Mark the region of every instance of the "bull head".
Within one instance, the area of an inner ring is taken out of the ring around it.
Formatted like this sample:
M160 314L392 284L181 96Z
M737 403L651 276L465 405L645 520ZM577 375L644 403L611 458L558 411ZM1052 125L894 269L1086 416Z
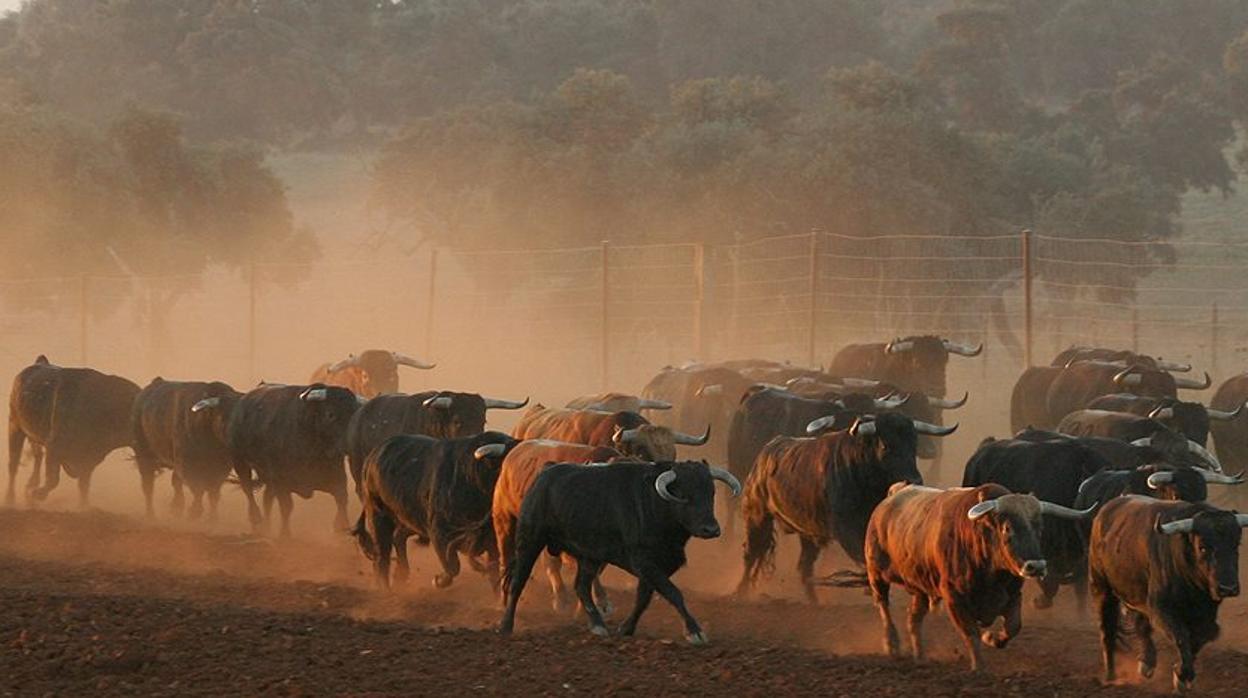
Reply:
M1206 507L1191 517L1161 523L1159 518L1154 528L1160 534L1169 536L1180 535L1189 536L1184 546L1189 546L1195 569L1191 570L1204 582L1209 597L1216 601L1239 595L1240 590L1238 576L1238 550L1241 537L1241 529L1248 526L1248 515L1235 513Z
M1187 450L1205 462L1208 469L1216 472L1221 473L1223 469L1216 457L1201 445L1191 440L1187 440ZM1130 445L1137 446L1152 446L1152 436L1132 441Z
M1045 514L1070 519L1085 519L1093 514L1095 506L1082 511L1043 501L1031 495L1021 494L1005 494L998 497L978 502L967 510L968 520L977 521L990 514L994 514L993 518L984 520L996 530L999 560L1020 577L1041 577L1047 572L1047 561L1041 557L1040 532L1042 525L1041 516Z

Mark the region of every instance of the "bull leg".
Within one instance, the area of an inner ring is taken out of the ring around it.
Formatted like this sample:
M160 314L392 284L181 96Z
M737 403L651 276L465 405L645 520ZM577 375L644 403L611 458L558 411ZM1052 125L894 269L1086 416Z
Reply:
M982 665L982 656L978 621L973 614L966 609L949 594L945 594L945 602L949 616L956 629L962 637L966 645L971 664L971 672L980 672Z
M170 507L171 513L176 517L180 517L183 513L185 504L184 485L183 477L175 470L171 476L171 486L173 490L173 498Z
M649 584L674 607L681 616L685 624L685 637L691 644L702 645L707 643L708 639L697 622L687 609L681 592L670 580L653 562L643 558L639 560L634 560L633 567L638 573L639 578L644 577Z
M393 540L393 549L397 565L393 576L395 584L405 584L410 576L410 564L408 556L408 539L413 533L404 526L396 525Z
M1172 681L1175 692L1190 689L1195 678L1194 663L1195 647L1189 630L1184 623L1167 612L1163 611L1157 620L1163 629L1170 637L1174 643L1179 655L1179 661L1173 668Z
M911 599L907 623L908 632L910 636L913 656L917 660L924 659L924 649L922 635L922 625L930 607L930 598L923 593L915 592Z
M624 636L630 636L634 634L640 618L652 600L654 589L644 578L639 578L637 588L636 598L633 610L619 628L619 633Z
M1048 609L1052 607L1054 598L1058 592L1060 585L1056 574L1048 575L1036 581L1040 591L1040 595L1033 600L1033 607L1039 610Z
M204 489L197 487L191 488L191 497L192 499L190 507L187 513L189 519L194 520L198 520L203 516L204 510L203 501L205 493Z
M604 637L609 635L605 622L594 601L592 593L592 583L602 569L602 565L579 559L574 585L577 596L590 622L590 630L593 634Z
M276 496L281 517L280 538L291 538L290 520L293 508L293 504L292 493L288 491L280 491Z
M818 605L818 600L812 578L815 563L820 553L820 547L817 541L802 536L800 540L801 549L798 564L798 569L801 581L807 601L813 605Z
M78 506L80 510L85 510L89 508L89 494L91 479L93 472L89 470L80 477L77 482L79 495L79 502Z
M442 573L435 576L433 581L435 588L442 589L449 587L461 570L460 562L457 551L453 549L449 543L442 538L441 534L435 533L432 537L432 545L443 569Z
M1004 622L1002 630L996 632L985 630L981 638L984 643L998 649L1004 648L1013 637L1017 636L1022 627L1022 618L1021 609L1022 601L1021 592L1012 595L1008 606L1003 614Z
M393 547L396 526L394 521L386 514L366 509L365 524L375 546L374 577L377 588L384 590L390 590L390 554Z
M347 488L344 474L340 482L335 482L329 491L335 502L336 510L334 522L334 530L336 533L345 531L349 528L347 510Z
M601 580L601 569L599 574L594 577L593 586L594 596L598 607L603 616L608 618L613 614L614 606L610 599L607 591Z
M218 520L219 503L221 494L221 487L218 485L211 488L207 491L208 505L208 511L207 520L211 523L216 523Z
M899 641L898 634L891 615L890 602L890 585L888 581L878 577L869 579L869 585L884 631L884 650L891 658L899 655Z
M234 468L240 484L248 503L248 517L253 533L260 533L263 529L263 525L266 520L262 515L255 497L255 490L258 485L253 479L253 471L249 466L236 464Z
M762 568L774 549L775 544L774 519L769 515L765 514L756 521L752 521L747 517L745 522L746 528L746 540L744 548L744 566L743 575L736 591L737 596L746 596L757 580Z
M61 458L60 453L48 448L45 455L44 470L44 480L43 484L32 492L32 497L33 501L38 502L45 501L49 493L59 485L61 465L60 467Z
M41 480L41 476L43 472L45 449L37 444L31 443L34 460L34 466L28 479L25 485L25 496L28 503L32 500L34 491L40 487Z
M510 635L513 630L516 606L524 587L527 583L538 558L543 554L544 545L539 541L520 540L517 549L517 554L514 569L509 569L505 589L507 593L507 604L499 628L500 635Z
M145 516L150 519L155 518L153 503L154 486L156 475L156 465L148 456L138 456L136 453L136 464L139 471L141 483L141 488L145 502Z
M11 416L8 427L8 433L9 459L8 463L9 473L8 487L6 495L6 506L14 507L16 502L15 493L15 483L20 464L21 455L25 440L25 434L16 423L15 419Z
M1139 647L1138 670L1140 675L1145 678L1151 678L1155 670L1157 659L1157 653L1156 646L1153 640L1153 628L1150 620L1147 615L1140 613L1135 613L1135 633L1139 640Z
M561 555L546 555L546 573L552 593L552 608L557 613L563 613L570 604L570 598L562 577L563 561Z

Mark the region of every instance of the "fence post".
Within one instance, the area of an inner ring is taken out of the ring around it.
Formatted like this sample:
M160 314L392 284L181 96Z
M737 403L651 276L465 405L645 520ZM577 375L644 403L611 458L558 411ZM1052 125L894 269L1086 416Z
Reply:
M809 307L808 326L807 365L812 367L816 365L815 360L817 327L819 258L819 230L812 230L810 238L809 283Z
M255 382L257 378L257 287L258 283L256 263L250 263L249 268L249 315L248 350L249 382Z
M1216 302L1211 305L1210 349L1211 353L1211 368L1215 376L1220 375L1218 364L1218 343L1219 339L1218 306Z
M88 364L88 330L89 321L88 292L89 278L85 275L80 276L79 295L79 333L80 365L85 366Z
M601 282L600 295L600 306L601 328L600 346L601 352L600 357L601 385L604 392L609 390L610 376L609 372L610 360L609 348L610 340L609 289L609 241L603 240L601 244L600 271Z
M731 282L729 291L731 295L729 307L730 317L728 349L727 355L734 356L739 352L740 338L740 292L739 288L740 280L740 256L741 250L739 238L734 238L734 244L729 249L730 271Z
M1021 247L1024 301L1024 353L1025 367L1029 368L1033 366L1033 299L1032 282L1033 278L1031 240L1031 229L1023 229L1021 233Z
M695 361L704 362L709 359L707 349L708 339L706 334L705 321L706 315L705 310L706 296L705 292L706 274L706 244L700 242L695 244L694 249L693 270L695 286L694 327L694 338L693 347Z
M1133 303L1132 310L1131 326L1132 346L1132 351L1138 354L1139 348L1139 326L1138 303Z
M439 251L435 246L430 253L428 275L428 288L426 304L424 361L433 361L435 331L434 330L436 299L436 282Z

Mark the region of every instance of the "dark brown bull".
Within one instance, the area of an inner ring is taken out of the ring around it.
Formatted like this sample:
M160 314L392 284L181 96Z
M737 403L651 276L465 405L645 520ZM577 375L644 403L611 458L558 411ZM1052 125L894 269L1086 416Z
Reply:
M1063 367L1081 361L1092 361L1115 362L1124 368L1131 365L1139 365L1147 368L1173 372L1190 372L1192 368L1191 364L1169 361L1128 350L1121 350L1080 346L1073 346L1059 353L1054 359L1050 366Z
M899 584L912 594L908 624L914 656L923 658L921 623L935 601L943 601L954 625L967 646L972 672L981 669L981 642L1002 649L1022 628L1021 597L1023 579L1044 576L1047 565L1039 547L1043 514L1075 519L1091 515L1022 494L1014 494L1000 485L990 484L977 487L942 490L918 486L896 487L872 514L865 539L866 578L884 626L886 651L893 656L899 653L898 635L889 608L890 585ZM1005 620L1001 631L987 630L999 616Z
M1238 412L1237 416L1232 420L1211 422L1210 428L1214 443L1214 447L1220 461L1229 469L1235 471L1248 469L1248 410L1243 411L1239 409L1248 399L1248 372L1230 378L1221 384L1210 402L1210 407L1226 413Z
M572 399L564 407L571 409L586 409L610 412L626 411L633 412L639 412L643 409L652 410L668 410L672 409L672 404L665 401L648 399L629 394L614 392L608 392L592 395L587 395Z
M1075 411L1065 416L1058 425L1058 432L1075 437L1096 437L1113 439L1139 446L1150 446L1153 439L1160 434L1174 434L1164 424L1152 419L1132 414L1099 410L1086 409ZM1222 466L1212 454L1199 444L1179 434L1179 440L1186 440L1187 450L1201 461L1201 466L1218 472L1222 472Z
M1175 691L1190 687L1195 678L1194 659L1199 650L1218 636L1217 612L1222 600L1239 595L1238 561L1242 527L1248 526L1248 515L1220 510L1208 504L1158 500L1129 494L1109 501L1101 509L1093 523L1090 544L1089 584L1098 602L1105 678L1108 683L1116 679L1115 660L1122 609L1125 604L1139 645L1139 673L1148 678L1156 667L1156 648L1152 638L1153 627L1160 627L1174 643L1180 656L1172 674Z
M1030 428L1050 430L1057 426L1057 420L1053 420L1049 413L1048 402L1049 389L1056 377L1062 372L1064 367L1037 366L1028 368L1021 374L1014 386L1011 396L1011 407L1010 416L1012 432L1017 432Z
M309 382L347 388L361 397L372 398L379 395L398 392L399 388L398 365L407 366L426 370L434 368L436 364L429 364L396 352L380 350L367 350L358 355L352 355L347 358L332 364L324 364L315 370Z
M15 503L15 482L24 444L29 438L34 456L34 468L26 486L27 497L34 502L43 501L59 483L61 469L78 481L80 508L88 505L91 476L96 468L111 451L131 444L130 413L140 387L125 379L86 368L64 368L52 364L41 354L35 362L18 373L11 389L8 435L9 455L9 484L5 501L11 506ZM45 476L40 486L41 467Z
M1211 422L1233 420L1242 412L1243 404L1233 411L1224 411L1206 407L1198 402L1184 401L1172 398L1162 398L1139 396L1128 393L1118 393L1099 397L1088 404L1087 409L1117 411L1154 419L1202 446L1207 446Z
M512 449L503 461L494 492L492 507L493 525L503 569L511 567L515 554L515 531L523 500L544 466L550 463L604 463L623 457L614 448L540 439L523 441ZM547 574L552 589L554 610L561 611L569 600L561 574L562 562L561 557L552 555L548 557ZM594 596L605 613L609 613L610 603L599 581L595 578Z
M714 462L724 462L727 458L727 437L730 424L738 404L753 382L742 375L736 367L743 367L756 362L727 362L717 365L698 365L682 369L667 367L647 383L642 392L643 398L671 403L674 409L651 414L652 423L690 434L710 426L712 435L705 448L698 451L698 455Z
M610 412L553 408L536 405L527 409L512 431L512 437L523 440L543 439L615 448L624 454L650 461L670 461L676 458L676 444L696 446L705 444L709 437L709 429L700 437L684 434L665 427L653 425L644 417L634 412Z
M154 516L153 489L155 477L161 468L171 468L174 493L172 508L175 515L180 515L184 506L183 485L191 491L192 500L189 515L194 520L203 514L203 498L207 493L210 520L215 520L222 486L230 473L231 465L226 442L229 419L242 394L222 382L175 382L156 378L140 392L135 400L132 416L133 444L148 516Z
M854 376L885 381L907 390L921 391L929 396L944 398L947 392L946 381L947 362L950 354L971 357L978 356L982 351L982 345L972 346L958 343L936 336L925 335L905 337L886 343L853 344L840 349L826 373L842 376Z
M1125 391L1136 395L1161 398L1177 398L1177 388L1194 389L1206 389L1211 382L1207 373L1203 382L1185 378L1177 378L1163 371L1135 366L1124 368L1114 363L1088 361L1073 364L1062 369L1053 379L1047 391L1046 404L1050 422L1056 424L1069 413L1085 408L1091 401L1101 396Z

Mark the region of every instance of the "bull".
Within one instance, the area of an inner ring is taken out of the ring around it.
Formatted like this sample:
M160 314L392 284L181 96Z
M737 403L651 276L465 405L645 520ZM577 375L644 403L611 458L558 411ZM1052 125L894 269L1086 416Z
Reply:
M209 520L216 520L221 488L231 472L231 463L227 446L227 429L231 415L242 394L223 382L175 382L156 378L136 396L131 417L132 441L148 517L154 516L153 497L154 480L161 468L171 469L174 494L172 511L179 516L185 507L184 486L190 490L192 500L189 517L197 520L204 512L203 499L207 495Z
M1248 526L1248 515L1221 510L1203 502L1160 501L1152 498L1128 495L1106 502L1094 520L1090 539L1089 570L1091 588L1098 601L1105 681L1116 679L1115 658L1122 607L1127 609L1139 646L1139 675L1148 678L1155 670L1157 659L1152 634L1157 625L1173 640L1180 657L1171 674L1175 691L1190 688L1195 678L1194 658L1202 647L1218 637L1217 613L1222 600L1239 595L1238 561L1242 527Z
M1016 433L1028 428L1051 429L1057 426L1057 422L1051 418L1048 406L1048 392L1055 378L1063 371L1063 367L1044 367L1028 367L1019 377L1012 390L1010 418L1012 431Z
M334 497L336 508L335 529L345 529L347 494L344 459L347 427L359 404L359 398L347 388L317 384L302 386L263 384L247 393L239 400L230 417L226 440L232 466L248 500L248 515L253 528L258 529L269 521L273 503L278 502L281 515L281 536L290 537L289 521L293 506L292 493L306 499L318 490ZM254 493L261 485L264 489L265 512L262 517Z
M764 568L774 567L776 521L786 531L798 534L801 546L798 568L806 597L812 603L817 602L811 574L821 549L835 540L854 561L863 562L863 541L870 513L886 495L890 486L897 482L922 483L916 464L917 439L920 433L943 436L954 432L956 425L944 428L915 421L898 413L859 416L847 430L828 432L812 438L775 437L761 450L747 481L741 507L747 532L744 554L744 571L736 593L743 596L753 587Z
M609 412L552 408L536 405L527 409L513 429L512 436L518 439L543 439L616 448L622 453L651 461L672 461L676 456L676 445L700 446L706 443L710 435L710 427L700 437L678 432L666 427L653 425L644 417L634 412Z
M130 413L140 387L128 380L87 368L67 368L51 364L46 356L40 355L33 364L20 371L14 379L9 400L8 444L9 448L9 479L6 501L10 507L15 503L15 483L24 444L29 440L34 457L34 468L26 484L27 498L33 502L43 501L59 483L61 470L78 481L79 507L88 507L91 477L96 467L114 450L131 444Z
M323 364L314 371L309 382L345 388L364 398L372 398L380 395L399 392L398 366L406 366L426 370L432 369L436 366L396 352L380 350L367 350L358 355L353 355L332 364Z
M1152 419L1131 414L1088 409L1075 411L1069 414L1059 423L1058 432L1077 437L1096 437L1112 439L1143 446L1151 445L1154 438L1163 433L1172 433L1164 424ZM1180 440L1186 441L1186 449L1202 461L1201 467L1221 472L1222 467L1215 457L1199 444L1178 434Z
M1129 350L1121 350L1080 346L1073 346L1058 353L1051 364L1055 367L1064 367L1080 361L1095 361L1116 363L1124 368L1133 364L1142 366L1146 368L1171 372L1190 372L1193 367L1189 364L1165 360L1145 355Z
M1096 398L1087 405L1088 409L1115 411L1149 417L1184 435L1189 439L1203 446L1207 446L1210 425L1217 421L1230 421L1239 416L1243 409L1242 402L1235 411L1224 411L1205 406L1198 402L1183 401L1171 398L1142 397L1128 393L1117 393Z
M1177 398L1177 388L1204 390L1210 386L1211 380L1206 372L1204 381L1176 377L1164 371L1134 365L1123 368L1115 363L1087 361L1072 364L1062 369L1053 379L1048 388L1046 399L1046 407L1050 423L1055 424L1068 414L1085 407L1093 400L1099 397L1124 391L1141 396L1161 398Z
M753 382L733 368L738 362L709 366L697 366L685 369L666 368L647 383L642 392L643 399L667 402L673 405L673 409L653 414L653 424L691 433L710 425L713 436L704 449L707 458L715 462L724 462L727 457L727 437L730 423L740 401Z
M678 611L684 621L686 638L693 644L704 644L708 639L685 605L682 594L669 578L686 563L685 547L690 537L709 539L721 534L714 513L714 480L723 481L738 495L742 485L728 472L699 461L653 463L625 462L603 467L562 463L549 466L540 474L524 500L517 529L515 565L509 567L504 581L507 601L499 631L505 635L512 633L517 602L539 556L544 550L552 554L568 553L578 562L575 591L590 620L590 630L601 637L609 634L591 593L591 583L608 563L624 570L638 578L636 603L619 629L620 635L631 636L656 590Z
M1101 505L1113 498L1124 494L1143 495L1165 500L1174 500L1196 502L1208 500L1208 484L1236 485L1244 483L1242 475L1232 476L1197 468L1176 468L1166 465L1149 464L1130 470L1107 470L1096 473L1080 484L1079 491L1074 504L1075 508L1084 508Z
M498 555L490 513L495 487L502 461L518 441L501 432L486 432L456 439L438 439L426 436L404 435L392 437L369 454L362 471L361 492L362 511L353 531L365 555L374 562L375 581L380 588L390 588L390 549L396 550L399 564L396 580L406 580L410 569L406 552L406 539L412 535L431 544L443 570L433 579L436 588L448 588L460 571L460 553L473 560L484 554L488 559L484 570L495 589L498 581Z
M670 402L648 399L629 394L613 392L588 395L575 398L568 402L565 407L571 409L589 409L598 411L615 412L624 411L639 412L644 409L651 410L670 410L673 406Z
M1236 416L1231 420L1213 422L1210 426L1218 459L1231 468L1237 470L1248 468L1248 413L1240 412L1239 408L1248 400L1248 372L1231 377L1223 382L1218 388L1210 402L1210 407L1226 413L1235 412Z
M841 349L834 358L827 372L834 375L851 376L881 380L898 386L906 390L918 390L930 396L942 398L946 396L946 376L949 355L976 357L982 352L983 344L973 346L930 335L902 337L886 343L851 344Z

